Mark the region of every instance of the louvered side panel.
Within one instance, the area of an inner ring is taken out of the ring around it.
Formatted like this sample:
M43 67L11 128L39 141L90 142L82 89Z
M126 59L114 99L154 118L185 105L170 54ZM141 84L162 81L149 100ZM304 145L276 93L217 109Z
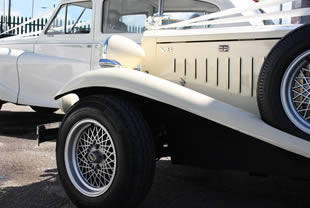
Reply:
M187 58L186 61L185 66L186 66L184 70L186 73L184 74L187 80L189 80L194 81L195 79L195 58L191 57Z
M251 97L256 96L256 92L257 82L259 75L264 59L264 57L256 57L248 56L238 57L234 56L232 57L212 57L207 58L202 57L194 58L185 57L181 58L179 57L173 59L173 65L172 72L177 76L188 81L192 82L196 82L202 85L205 85L209 87L218 88L222 90L226 90L232 93L239 94L243 96L247 96Z
M210 57L212 56L208 57L208 67L207 65L208 71L208 82L207 80L206 86L211 87L216 87L218 84L218 61L216 57Z
M222 58L217 58L217 81L218 85L217 85L220 89L225 90L229 90L230 80L230 74L229 70L230 66L230 58L228 57L220 57Z
M230 58L230 87L229 89L232 93L237 94L241 94L242 90L241 85L242 65L242 58L238 56L233 56L235 57Z
M263 64L265 60L265 56L259 56L255 58L254 61L253 65L254 69L254 73L253 75L254 81L253 86L254 84L254 91L253 93L255 98L257 95L257 85L259 77L260 72Z
M199 57L195 59L195 64L196 76L195 81L199 83L202 83L206 85L208 81L208 75L207 77L208 67L207 58L203 57Z
M172 81L199 92L236 106L249 110L251 112L257 113L256 98L256 94L257 82L264 59L277 41L277 40L243 40L239 41L227 41L223 42L217 41L212 42L182 43L167 43L159 45L157 51L157 59L154 66L152 74L159 76L164 79ZM229 48L224 51L221 48Z
M252 56L243 56L241 60L241 75L240 79L241 87L240 92L241 90L241 95L249 97L252 96L252 90L253 92L252 83L253 85L252 76Z
M177 57L173 60L175 60L175 65L176 63L174 71L175 75L177 78L177 79L181 80L179 79L185 76L186 66L186 58L184 57Z

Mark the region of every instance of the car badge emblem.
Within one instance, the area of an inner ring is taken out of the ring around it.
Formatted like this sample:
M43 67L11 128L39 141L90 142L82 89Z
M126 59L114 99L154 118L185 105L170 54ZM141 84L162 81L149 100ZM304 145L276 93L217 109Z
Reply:
M160 51L163 53L173 52L173 48L171 47L160 47Z
M229 45L219 45L219 52L229 52L230 48Z

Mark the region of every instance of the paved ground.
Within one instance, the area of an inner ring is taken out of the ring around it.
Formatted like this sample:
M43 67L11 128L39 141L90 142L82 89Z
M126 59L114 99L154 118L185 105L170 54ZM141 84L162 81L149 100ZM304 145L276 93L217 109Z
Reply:
M169 160L162 160L157 163L156 175L152 189L146 200L141 206L143 208L224 208L244 207L257 208L303 207L308 208L310 205L310 181L294 180L282 177L264 177L250 176L246 173L242 172L222 171L211 171L195 168L181 166L171 165ZM46 143L37 148L34 132L36 124L44 122L59 120L62 115L55 115L53 116L34 113L27 107L20 107L10 104L4 106L0 114L0 208L43 208L47 207L54 208L70 208L75 207L70 202L63 190L58 178L55 159L55 142ZM15 112L17 111L28 111L26 112Z

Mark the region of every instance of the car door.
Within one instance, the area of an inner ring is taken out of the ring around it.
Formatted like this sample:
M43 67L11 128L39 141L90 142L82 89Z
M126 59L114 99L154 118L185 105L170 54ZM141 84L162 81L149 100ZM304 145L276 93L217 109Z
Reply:
M59 7L58 11L45 31L40 37L34 47L34 53L25 54L19 61L20 91L18 103L29 105L55 108L59 106L54 99L55 94L69 81L80 74L91 70L91 65L92 49L94 44L93 39L93 21L94 17L93 10L93 1L78 1L74 3L64 4Z

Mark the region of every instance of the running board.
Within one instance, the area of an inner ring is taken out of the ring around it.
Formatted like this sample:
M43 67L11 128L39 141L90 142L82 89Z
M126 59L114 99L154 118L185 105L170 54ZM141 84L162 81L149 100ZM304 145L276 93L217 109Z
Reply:
M54 123L45 124L39 125L37 127L37 136L38 146L40 146L40 144L45 142L54 140L56 139L58 134L58 130L61 124L61 122L56 122Z

